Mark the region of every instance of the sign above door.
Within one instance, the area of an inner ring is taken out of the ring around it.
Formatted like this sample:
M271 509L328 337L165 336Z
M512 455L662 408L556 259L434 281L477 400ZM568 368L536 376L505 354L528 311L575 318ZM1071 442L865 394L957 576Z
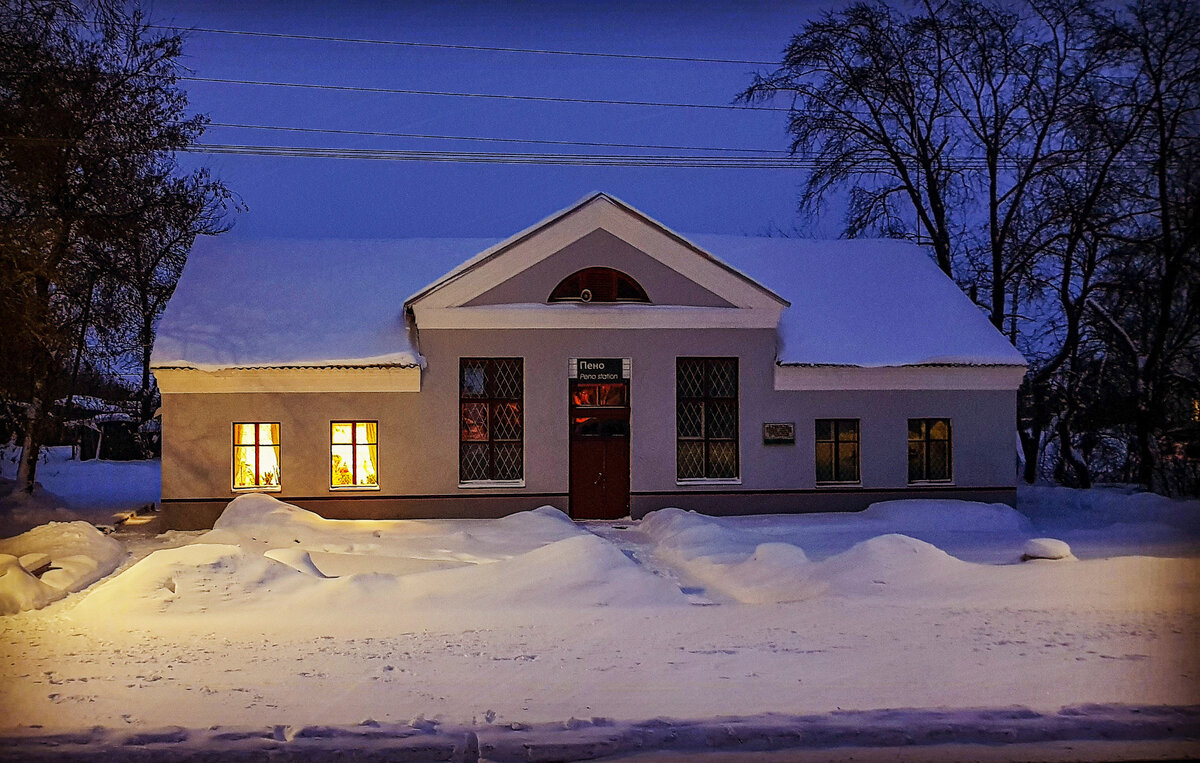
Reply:
M569 358L568 377L581 382L610 382L629 379L631 375L631 358Z

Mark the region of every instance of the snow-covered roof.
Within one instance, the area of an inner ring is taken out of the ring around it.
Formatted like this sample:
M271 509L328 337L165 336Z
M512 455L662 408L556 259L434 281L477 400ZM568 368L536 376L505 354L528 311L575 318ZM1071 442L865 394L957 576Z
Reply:
M778 362L787 365L842 365L872 367L915 365L1026 365L1023 357L938 267L922 247L895 239L826 240L708 235L689 235L689 240L753 279L761 281L791 303L781 318Z
M418 365L422 362L408 335L402 311L405 299L465 260L496 242L492 239L317 240L245 240L204 238L197 240L159 326L152 357L153 367L190 367L205 370L260 367Z
M494 239L325 240L240 240L224 238L198 240L160 325L151 363L156 367L227 368L341 366L424 365L407 331L403 310L404 302L496 244ZM804 365L892 366L926 364L973 365L1024 365L1023 358L917 245L891 240L832 240L696 235L685 239L792 303L781 319L779 363Z
M76 408L87 411L114 413L119 413L124 411L124 407L119 403L111 402L95 396L79 395L75 395L70 398L71 405ZM66 407L69 398L62 398L55 402L59 406Z

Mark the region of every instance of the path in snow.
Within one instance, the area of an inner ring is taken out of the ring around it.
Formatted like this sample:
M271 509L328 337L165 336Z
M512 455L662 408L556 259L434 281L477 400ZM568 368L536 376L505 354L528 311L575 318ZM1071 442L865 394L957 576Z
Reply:
M732 600L708 589L677 565L673 565L654 553L654 541L645 533L637 529L637 524L629 521L606 521L597 520L577 522L580 526L617 546L627 557L645 569L677 586L692 605L703 606L731 603Z

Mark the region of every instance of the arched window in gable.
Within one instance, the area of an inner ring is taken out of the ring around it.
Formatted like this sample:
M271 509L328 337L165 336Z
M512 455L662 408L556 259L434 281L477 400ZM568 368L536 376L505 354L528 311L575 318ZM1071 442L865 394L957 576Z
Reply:
M645 291L638 282L624 273L610 268L600 267L593 267L578 271L564 279L556 286L549 297L548 302L591 302L595 303L634 302L648 303L650 301Z

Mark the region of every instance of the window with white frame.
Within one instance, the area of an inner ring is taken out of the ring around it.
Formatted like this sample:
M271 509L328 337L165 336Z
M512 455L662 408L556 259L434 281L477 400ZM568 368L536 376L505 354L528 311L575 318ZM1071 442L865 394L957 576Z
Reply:
M859 419L817 419L815 423L815 452L816 482L822 484L856 483L860 481L859 452Z
M676 371L677 401L677 479L681 481L700 479L735 479L739 476L738 419L738 358L706 358L678 357Z
M523 358L461 358L460 363L460 483L496 481L512 482L524 479L523 462L524 429L523 424Z
M377 451L378 447L378 423L374 421L333 421L331 425L331 461L331 489L378 489Z
M233 446L232 485L234 490L279 490L281 486L281 465L280 422L266 423L233 423Z
M908 420L908 479L909 483L930 482L947 482L951 480L952 472L952 440L950 418L920 418Z

